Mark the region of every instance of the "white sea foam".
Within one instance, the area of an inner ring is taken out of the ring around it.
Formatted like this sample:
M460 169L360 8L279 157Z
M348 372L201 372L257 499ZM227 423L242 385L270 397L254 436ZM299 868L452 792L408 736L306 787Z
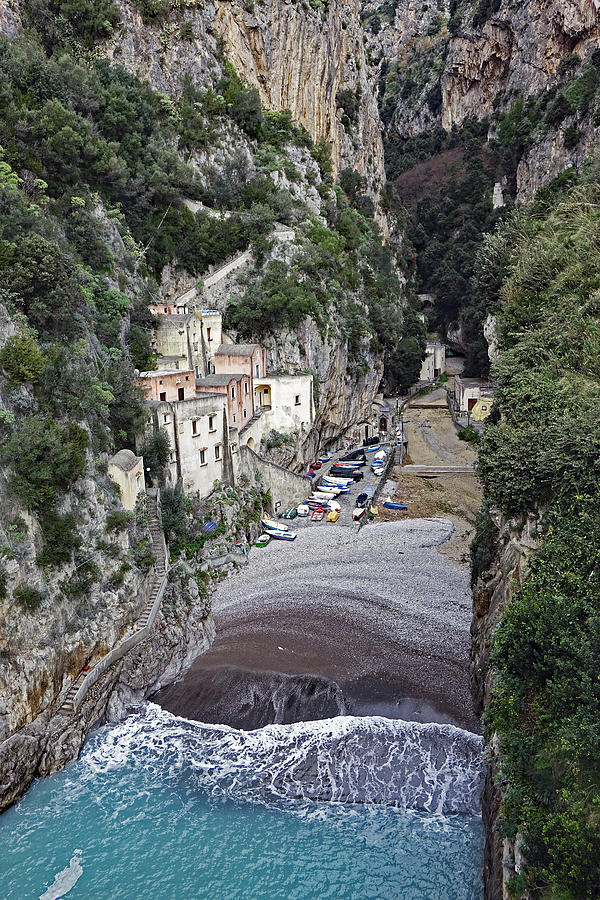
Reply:
M433 814L478 813L483 775L482 760L483 738L451 725L410 722L383 718L342 716L330 719L286 725L270 725L252 732L241 731L222 725L208 725L179 718L153 704L147 704L140 713L135 713L116 726L100 731L88 744L81 760L92 775L133 763L145 769L150 777L178 776L188 772L194 784L216 798L254 800L262 803L291 799L334 802L383 804L405 809L421 810Z
M40 900L59 900L65 896L75 885L83 873L83 868L81 864L81 849L75 849L74 853L70 860L69 865L56 875L52 884L40 897Z

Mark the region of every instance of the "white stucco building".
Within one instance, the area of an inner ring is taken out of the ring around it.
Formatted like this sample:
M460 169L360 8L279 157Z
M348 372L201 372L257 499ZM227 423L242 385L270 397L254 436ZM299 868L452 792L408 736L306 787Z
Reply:
M198 492L202 496L209 495L216 479L230 482L232 477L227 414L227 399L225 395L204 393L192 399L174 402L150 402L146 433L159 429L164 430L169 438L170 454L168 466L169 480L172 486L180 484L185 493Z
M111 480L118 485L122 504L125 509L134 510L139 494L145 492L145 482L143 458L137 456L131 451L123 448L109 459L107 473Z
M455 406L458 411L465 414L472 411L480 399L493 397L493 387L488 380L480 378L470 378L456 375L454 379L454 396Z
M438 340L428 340L426 344L425 358L423 361L419 377L419 381L432 381L436 378L445 373L446 364L445 359L445 345Z

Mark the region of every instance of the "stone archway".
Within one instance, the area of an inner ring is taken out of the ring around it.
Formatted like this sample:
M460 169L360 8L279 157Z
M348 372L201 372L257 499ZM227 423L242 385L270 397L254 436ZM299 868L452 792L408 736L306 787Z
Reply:
M253 450L254 448L255 442L253 438L251 437L250 436L246 442L246 446L250 449Z
M380 432L385 433L387 433L388 427L388 421L386 416L382 416L380 417L379 428Z

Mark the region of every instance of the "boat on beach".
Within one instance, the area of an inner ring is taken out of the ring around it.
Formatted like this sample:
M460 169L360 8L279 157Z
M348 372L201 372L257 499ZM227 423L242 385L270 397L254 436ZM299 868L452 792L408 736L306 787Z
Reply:
M272 537L268 534L264 533L259 536L255 542L255 546L259 548L263 548L268 545Z
M374 497L374 487L368 486L359 494L356 500L356 507L366 507Z
M261 520L261 524L266 532L279 531L288 531L289 527L283 523L270 519L266 518Z
M270 531L269 533L272 539L278 540L291 541L295 540L297 536L296 532L291 532L287 530L280 530L278 531Z

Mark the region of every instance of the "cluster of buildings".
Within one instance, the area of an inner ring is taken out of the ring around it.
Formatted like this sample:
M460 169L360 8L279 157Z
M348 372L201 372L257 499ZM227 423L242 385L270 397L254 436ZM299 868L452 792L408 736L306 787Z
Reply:
M295 433L309 430L315 417L312 374L283 375L266 373L266 351L258 344L235 344L222 330L222 314L216 309L192 309L176 302L150 306L155 322L154 345L155 369L138 373L137 382L146 394L148 411L146 434L163 429L169 438L170 452L167 478L173 486L179 484L185 492L197 492L203 497L210 493L216 479L234 484L239 469L238 458L241 447L258 450L263 439L272 431Z

